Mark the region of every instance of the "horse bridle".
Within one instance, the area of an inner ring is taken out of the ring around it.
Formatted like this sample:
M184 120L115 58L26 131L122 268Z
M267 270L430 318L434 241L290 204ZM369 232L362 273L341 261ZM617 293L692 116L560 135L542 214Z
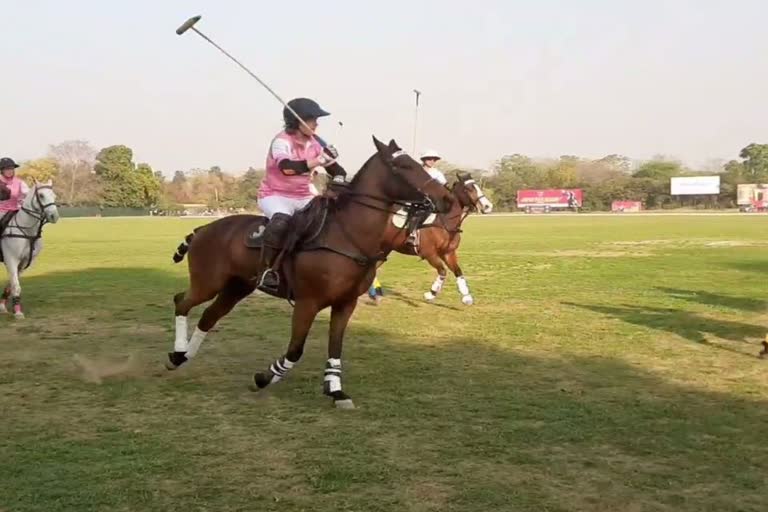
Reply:
M395 205L402 207L435 211L435 204L423 190L432 182L437 180L431 176L418 186L414 186L394 162L396 158L407 154L404 150L399 150L392 154L391 161L386 162L393 174L409 186L415 188L417 192L423 196L423 199L419 201L406 201L394 200L368 194L364 194L353 192L349 192L350 197L362 197L382 202L387 204L387 208L383 208L360 201L353 201L359 204L374 209L394 213L388 206Z
M45 216L46 209L52 206L56 207L56 201L45 204L43 204L38 193L37 192L41 190L53 190L52 185L35 185L33 188L34 198L40 211L39 216L36 210L31 210L22 206L21 210L44 224L48 222Z
M475 185L475 189L478 194L477 199L473 201L469 195L470 200L473 207L477 212L481 212L479 205L482 205L481 199L488 199L480 187L476 185L476 181L473 177L465 181L460 181L463 187L467 188L467 185Z

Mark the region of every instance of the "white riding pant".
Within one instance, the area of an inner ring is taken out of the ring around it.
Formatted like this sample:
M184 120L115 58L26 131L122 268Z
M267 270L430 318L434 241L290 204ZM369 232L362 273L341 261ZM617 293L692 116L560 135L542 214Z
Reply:
M310 197L299 199L291 198L274 195L258 199L258 205L266 217L270 219L277 213L281 213L289 215L293 215L297 211L305 207L314 197Z

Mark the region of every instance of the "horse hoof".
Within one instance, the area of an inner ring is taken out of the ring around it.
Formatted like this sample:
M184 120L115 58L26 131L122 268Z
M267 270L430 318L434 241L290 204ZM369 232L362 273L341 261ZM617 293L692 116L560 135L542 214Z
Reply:
M265 388L270 384L271 380L271 376L269 376L265 373L260 372L254 374L253 381L256 388L252 390L257 391Z
M168 352L168 360L165 365L166 369L170 371L175 370L183 364L188 360L183 352Z
M462 303L465 305L470 306L474 304L473 297L470 295L466 295L462 297Z
M20 312L18 312L14 314L14 318L20 320L25 318L25 317L24 313Z
M334 406L338 409L346 409L348 410L355 409L355 406L352 399L350 398L346 398L348 399L338 400L334 400Z
M424 295L424 299L429 302L433 302L435 300L436 296L431 292L425 292Z

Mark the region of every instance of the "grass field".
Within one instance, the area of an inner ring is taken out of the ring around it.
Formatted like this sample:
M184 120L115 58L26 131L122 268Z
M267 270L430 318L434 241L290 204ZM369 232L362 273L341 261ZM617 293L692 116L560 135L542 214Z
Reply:
M345 385L359 409L338 411L321 394L328 314L321 313L310 336L305 357L287 380L259 395L246 389L251 375L283 353L288 338L290 305L258 294L245 300L208 339L197 359L175 374L161 368L173 336L172 295L186 286L185 265L172 265L171 256L182 236L203 221L159 219L68 219L46 229L46 249L23 283L27 320L0 319L0 511L497 511L760 511L768 509L768 362L755 358L768 327L768 218L761 216L711 217L528 217L469 219L460 257L477 305L462 307L452 277L434 306L419 300L435 276L423 261L394 255L381 271L387 299L377 308L362 301L349 327L345 351Z

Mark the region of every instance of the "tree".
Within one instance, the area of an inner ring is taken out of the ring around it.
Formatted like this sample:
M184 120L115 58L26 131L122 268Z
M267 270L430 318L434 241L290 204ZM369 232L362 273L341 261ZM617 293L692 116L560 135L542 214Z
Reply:
M265 171L261 170L257 170L251 167L242 176L239 184L240 194L246 201L255 201L258 195L258 193Z
M179 170L176 170L174 174L172 181L173 184L181 184L186 182L187 178L184 172Z
M752 143L742 149L739 156L743 159L742 163L744 172L744 177L751 183L763 183L768 182L768 144L758 144Z
M102 179L104 186L102 201L105 206L137 208L154 206L158 203L162 189L162 185L153 172L150 166L146 164L140 164L137 168L132 160L133 154L131 149L123 145L116 145L101 149L96 158L95 172Z
M44 182L48 180L55 180L59 172L59 169L57 161L51 158L41 158L35 160L24 162L21 166L18 171L19 176L29 182Z
M686 173L685 172L680 162L668 160L655 159L647 162L643 163L633 175L635 178L649 178L657 180L667 180L674 176L680 176Z
M99 180L94 174L93 169L96 152L87 141L79 140L70 140L49 147L48 157L56 162L59 171L56 177L58 198L61 203L67 205L98 204L101 188Z
M143 194L143 202L142 206L149 207L157 206L160 201L162 193L162 173L155 173L149 165L145 163L141 163L136 167L137 180L141 186ZM160 174L160 179L157 175Z
M618 173L627 174L631 174L631 163L629 158L625 156L617 154L610 154L598 160L597 162Z

